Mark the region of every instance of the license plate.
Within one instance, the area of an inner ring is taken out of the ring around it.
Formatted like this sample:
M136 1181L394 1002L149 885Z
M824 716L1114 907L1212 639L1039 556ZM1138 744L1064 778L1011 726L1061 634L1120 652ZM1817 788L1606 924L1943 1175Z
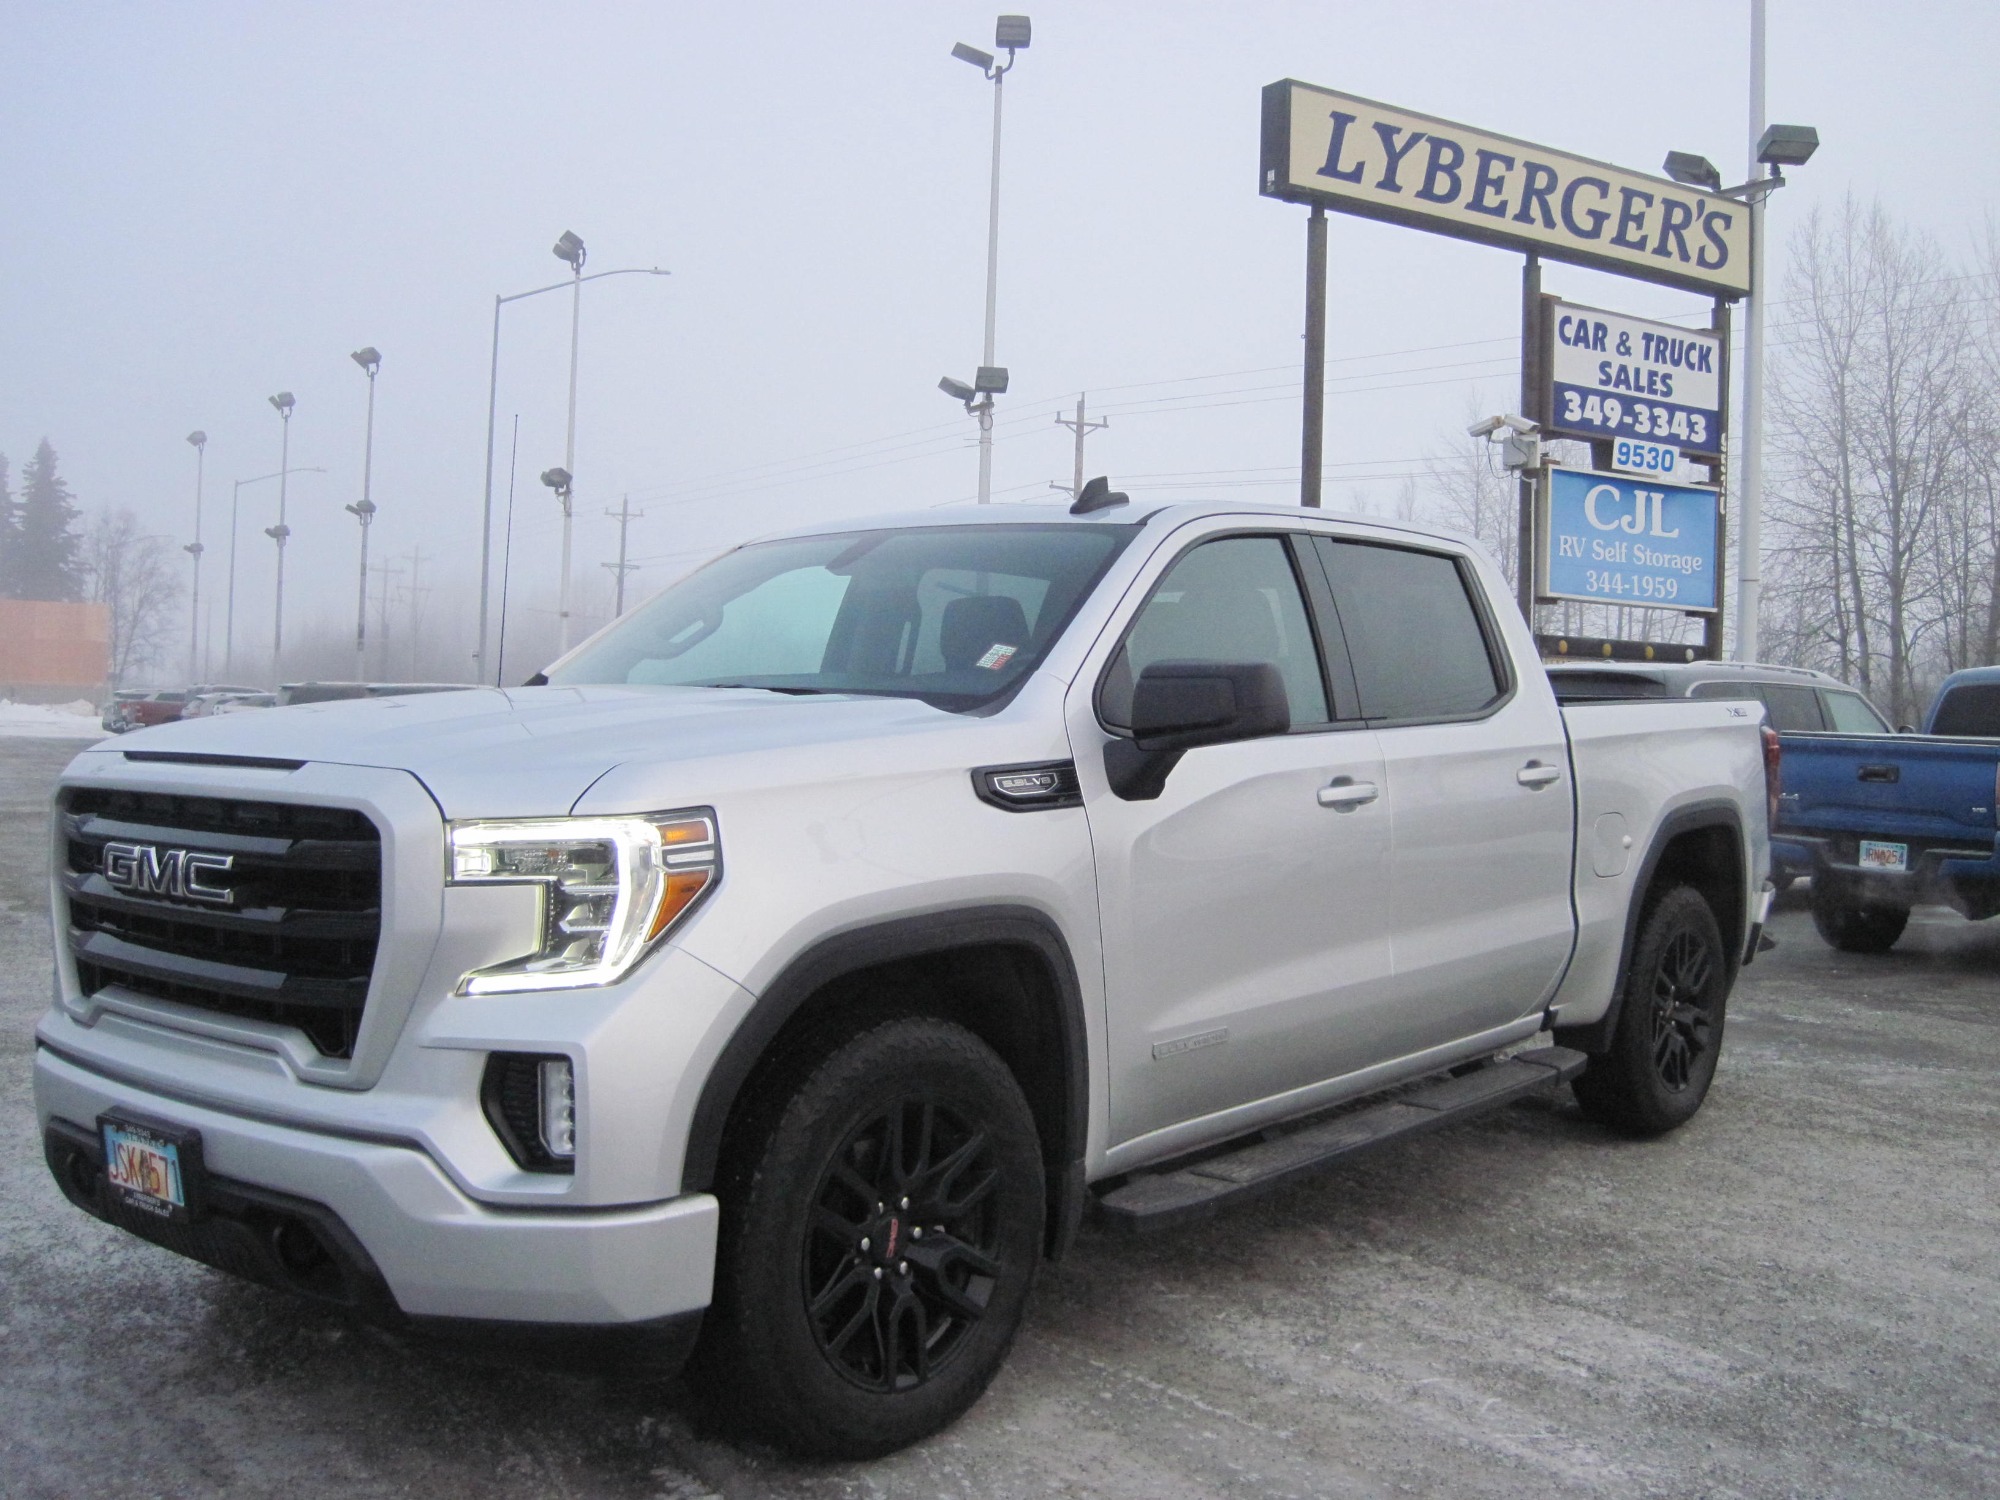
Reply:
M106 1178L113 1198L123 1205L170 1221L184 1221L192 1217L201 1170L199 1133L155 1125L117 1116L103 1116L98 1122L106 1160Z
M1907 843L1863 840L1859 844L1858 864L1865 869L1904 873L1908 868L1908 848Z

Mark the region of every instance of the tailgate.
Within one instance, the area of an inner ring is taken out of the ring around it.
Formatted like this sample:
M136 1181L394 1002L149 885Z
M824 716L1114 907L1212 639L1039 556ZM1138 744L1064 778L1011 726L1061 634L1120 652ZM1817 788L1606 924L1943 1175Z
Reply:
M1996 828L1996 776L2000 776L2000 743L1902 735L1789 734L1783 737L1782 790L1778 832L1825 836L1843 834L1892 838L1925 846L1941 844L1991 851Z

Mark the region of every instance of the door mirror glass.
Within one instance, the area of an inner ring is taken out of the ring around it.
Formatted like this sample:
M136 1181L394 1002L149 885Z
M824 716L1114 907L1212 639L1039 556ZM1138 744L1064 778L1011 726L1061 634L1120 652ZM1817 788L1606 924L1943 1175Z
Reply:
M1133 692L1132 723L1134 742L1143 751L1175 751L1287 733L1292 727L1286 685L1278 667L1268 662L1158 661L1143 669Z

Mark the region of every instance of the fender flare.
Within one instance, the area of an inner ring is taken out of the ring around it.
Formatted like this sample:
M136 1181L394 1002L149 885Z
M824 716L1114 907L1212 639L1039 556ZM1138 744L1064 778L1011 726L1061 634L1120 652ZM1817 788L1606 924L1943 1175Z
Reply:
M1088 1040L1081 989L1067 941L1051 917L1030 906L968 907L882 921L827 936L797 954L759 996L725 1045L702 1088L691 1123L682 1169L682 1192L707 1191L713 1188L726 1129L744 1085L777 1036L813 995L840 978L888 962L944 954L961 948L1003 946L1027 950L1044 966L1055 990L1063 1092L1059 1141L1045 1144L1051 1211L1048 1241L1052 1258L1066 1248L1081 1219L1085 1192L1083 1161L1088 1125L1089 1083Z
M1617 1026L1637 940L1640 921L1665 851L1681 835L1707 828L1721 828L1732 838L1738 865L1738 887L1747 877L1744 836L1740 808L1726 799L1697 802L1672 810L1658 825L1638 869L1626 915L1619 961L1609 1004L1602 1018L1573 1027L1556 1027L1556 1043L1596 1055L1608 1049ZM1725 947L1730 950L1732 985L1735 969L1740 966L1740 944L1728 944L1725 932Z

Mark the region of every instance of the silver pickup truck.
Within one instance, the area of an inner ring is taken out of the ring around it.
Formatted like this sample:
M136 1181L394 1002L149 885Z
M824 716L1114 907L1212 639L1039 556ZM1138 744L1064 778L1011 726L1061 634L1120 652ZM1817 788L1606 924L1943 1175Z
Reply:
M402 1327L603 1334L701 1367L695 1390L737 1425L803 1453L877 1454L944 1426L977 1398L1008 1351L1041 1260L1064 1254L1087 1212L1114 1230L1159 1230L1521 1095L1571 1085L1585 1116L1629 1133L1667 1132L1694 1116L1716 1071L1728 994L1765 918L1772 763L1756 705L1684 701L1559 708L1502 576L1471 542L1409 526L1242 505L1127 506L1094 484L1074 507L972 507L824 526L734 549L578 647L527 686L295 707L145 730L78 755L56 793L54 1001L37 1029L36 1095L49 1168L77 1207L178 1253Z

